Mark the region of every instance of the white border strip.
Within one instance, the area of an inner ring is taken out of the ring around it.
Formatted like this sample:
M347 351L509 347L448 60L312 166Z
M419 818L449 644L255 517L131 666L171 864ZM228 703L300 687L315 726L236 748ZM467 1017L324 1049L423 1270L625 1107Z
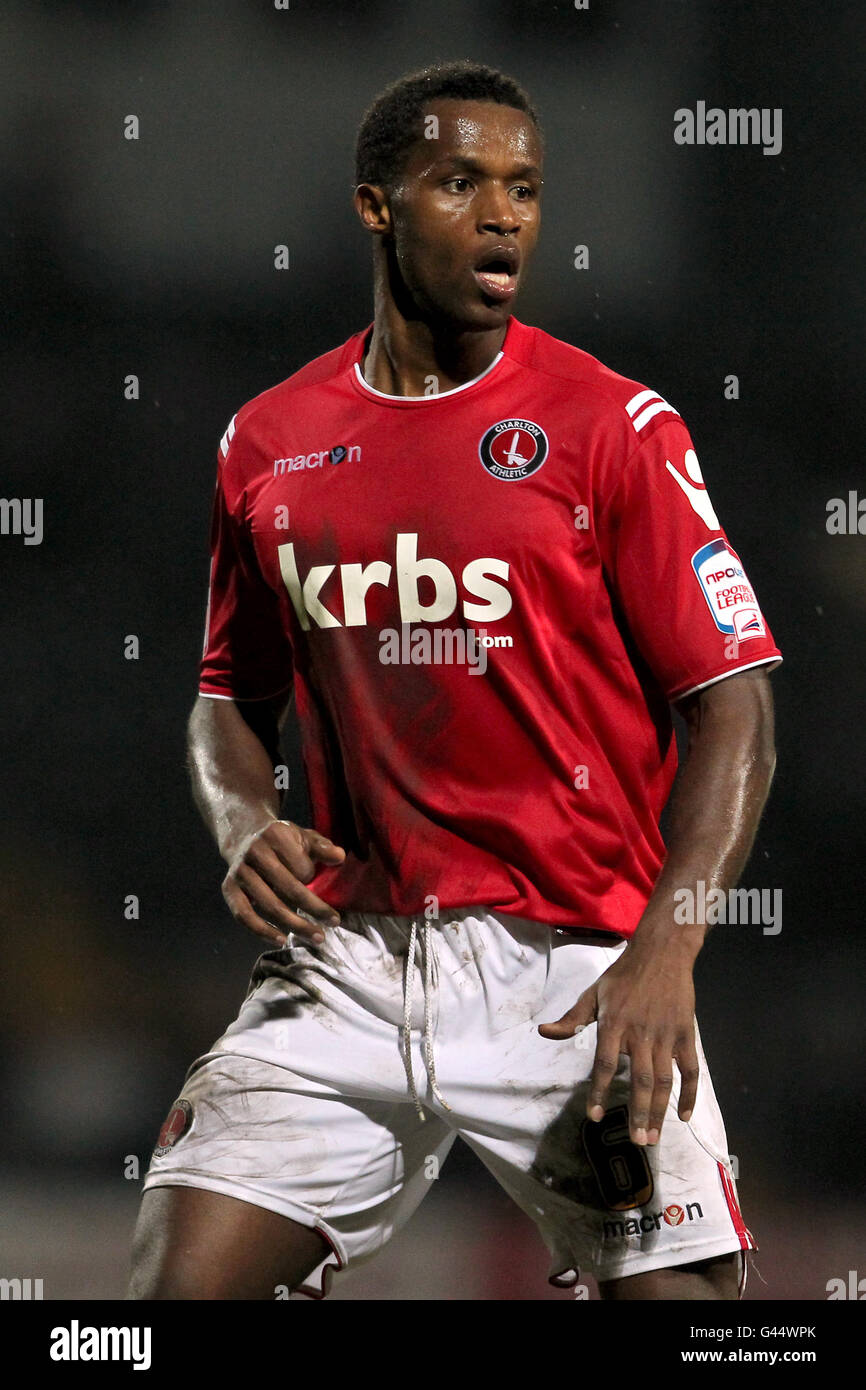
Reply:
M258 702L274 698L278 695L288 692L292 689L293 681L276 691L264 696L254 697L239 697L230 695L218 694L204 691L200 689L197 692L200 697L213 699L234 701L238 703Z
M500 350L488 367L473 379L447 391L417 397L397 395L382 392L370 385L363 376L358 362L354 362L354 368L358 382L364 390L377 397L392 402L396 401L417 404L424 404L449 397L468 389L480 381L490 373L504 356L504 352Z
M687 690L676 696L674 701L678 701L689 695L697 692L739 673L771 662L779 664L783 661L782 657L774 655L735 668Z

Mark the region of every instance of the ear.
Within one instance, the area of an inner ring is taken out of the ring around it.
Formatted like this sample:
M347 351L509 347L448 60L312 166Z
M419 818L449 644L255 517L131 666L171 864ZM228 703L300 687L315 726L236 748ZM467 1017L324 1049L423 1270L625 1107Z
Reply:
M353 205L364 227L375 234L382 235L392 231L392 222L388 195L382 186L363 183L357 186L353 198Z

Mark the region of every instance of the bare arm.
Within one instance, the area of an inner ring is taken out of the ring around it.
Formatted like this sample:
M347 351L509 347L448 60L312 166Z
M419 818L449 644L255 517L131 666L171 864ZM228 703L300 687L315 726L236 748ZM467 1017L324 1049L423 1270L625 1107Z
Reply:
M558 1022L540 1026L541 1035L554 1039L567 1037L597 1018L598 1040L587 1104L588 1119L600 1120L621 1052L631 1058L630 1137L636 1143L657 1143L673 1082L672 1063L676 1060L683 1078L677 1114L684 1121L690 1117L697 1091L698 1064L695 1046L693 966L706 934L706 924L679 925L675 918L675 892L687 887L696 893L698 882L724 891L736 884L751 849L775 769L772 696L765 668L734 674L690 698L680 706L689 728L689 752L672 800L668 853L654 890L632 939L617 960Z
M188 720L187 752L194 799L229 868L222 886L224 898L237 920L272 944L284 946L286 930L321 939L321 929L297 914L299 907L325 925L337 925L340 916L305 886L317 872L315 860L337 865L345 859L344 851L318 832L279 820L280 799L275 787L274 770L280 731L291 701L284 695L273 701L238 702L199 696Z

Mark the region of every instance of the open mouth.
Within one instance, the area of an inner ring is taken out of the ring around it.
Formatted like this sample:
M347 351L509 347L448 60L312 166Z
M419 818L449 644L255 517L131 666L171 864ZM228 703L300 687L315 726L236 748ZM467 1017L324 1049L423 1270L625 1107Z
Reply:
M517 287L518 271L518 256L513 253L499 256L494 253L487 257L473 272L478 283L486 295L498 301L506 300L513 295Z

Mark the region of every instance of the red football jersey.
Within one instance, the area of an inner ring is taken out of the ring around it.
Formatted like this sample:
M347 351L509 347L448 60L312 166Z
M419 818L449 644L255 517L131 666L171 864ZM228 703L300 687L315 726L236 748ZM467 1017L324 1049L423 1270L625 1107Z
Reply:
M221 440L211 538L212 560L200 693L252 701L294 688L314 826L348 851L344 864L318 872L311 889L337 908L404 913L477 904L564 927L580 925L631 935L664 861L658 821L674 777L677 755L669 702L735 672L781 659L742 566L712 508L689 433L675 409L654 392L617 374L584 352L510 317L502 350L484 373L454 390L417 398L387 396L367 385L359 369L372 325L242 407Z

